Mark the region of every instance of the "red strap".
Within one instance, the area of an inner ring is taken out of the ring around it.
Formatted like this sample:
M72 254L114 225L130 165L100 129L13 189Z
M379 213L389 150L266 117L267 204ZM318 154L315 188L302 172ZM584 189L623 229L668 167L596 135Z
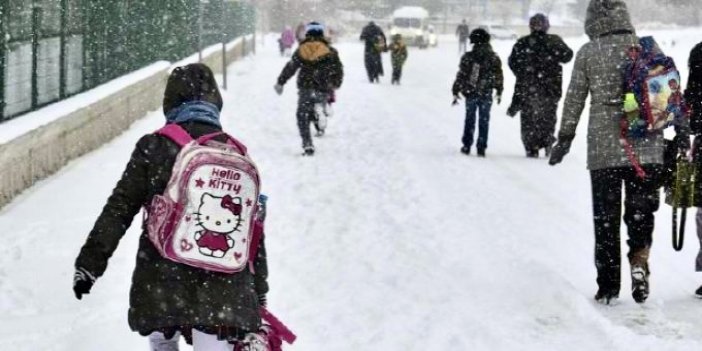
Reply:
M646 174L640 163L637 158L634 152L633 147L629 141L627 133L628 133L629 125L628 121L625 116L621 119L620 126L620 140L623 145L627 157L634 168L636 173L638 177L642 178L642 179L646 177Z
M169 124L155 132L158 135L162 135L167 137L182 147L194 140L184 128L177 124Z
M293 344L296 339L296 335L291 331L286 326L264 307L261 307L260 313L263 320L268 323L271 327L281 338L281 339L289 344Z

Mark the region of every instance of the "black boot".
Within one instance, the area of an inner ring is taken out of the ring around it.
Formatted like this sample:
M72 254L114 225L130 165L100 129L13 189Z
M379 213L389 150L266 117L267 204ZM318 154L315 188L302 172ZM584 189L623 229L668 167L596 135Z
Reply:
M606 305L614 304L618 298L618 293L615 292L608 289L606 289L600 288L594 298L597 302L601 304Z
M702 298L702 286L700 286L696 291L695 293L696 297L700 298L701 300Z
M470 155L471 151L471 148L469 147L463 146L460 151L462 151L460 152L466 155Z
M647 270L643 267L639 266L633 266L631 270L632 286L632 296L637 303L641 303L645 302L649 295L649 289L648 274Z
M486 155L485 154L485 149L483 148L479 148L478 147L477 152L478 157L483 157L483 159Z

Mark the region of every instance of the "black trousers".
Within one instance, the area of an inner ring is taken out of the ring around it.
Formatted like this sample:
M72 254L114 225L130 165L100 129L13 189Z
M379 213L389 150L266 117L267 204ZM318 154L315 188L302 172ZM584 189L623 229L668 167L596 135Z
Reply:
M558 99L547 97L527 97L522 101L521 108L521 133L523 143L526 151L535 151L552 145L556 139L554 136L557 120Z
M302 142L303 148L312 147L313 145L310 128L310 123L316 122L317 118L315 108L315 104L327 102L329 95L326 93L309 89L299 89L298 94L297 122Z
M382 60L381 54L377 52L365 52L365 65L367 72L369 80L372 82L378 79L379 77L384 75L383 65Z
M400 82L402 75L402 65L397 64L393 64L393 69L392 82Z
M641 253L645 253L646 261L652 242L652 236L654 228L654 213L658 210L660 201L659 197L661 166L645 166L647 177L643 179L637 176L633 167L604 169L591 171L595 241L595 263L597 270L597 282L600 288L618 295L620 289L621 271L620 233L622 194L622 184L625 190L624 211L624 221L627 225L629 253L629 260L640 259Z

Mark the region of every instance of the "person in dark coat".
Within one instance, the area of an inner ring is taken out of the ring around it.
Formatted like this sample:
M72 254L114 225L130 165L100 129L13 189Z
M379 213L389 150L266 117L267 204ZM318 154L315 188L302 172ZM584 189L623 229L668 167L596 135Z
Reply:
M365 65L370 83L379 83L379 77L384 75L382 59L381 55L387 48L386 42L386 37L382 29L373 22L370 22L367 26L363 28L360 38L365 44Z
M484 157L488 142L490 111L493 101L493 90L496 90L497 103L500 103L503 90L503 76L501 60L493 50L490 44L490 35L485 29L477 29L471 32L470 40L473 45L473 50L463 55L459 67L459 71L454 82L452 90L455 105L462 94L466 99L466 115L461 152L465 154L470 154L473 142L476 120L476 113L479 114L479 134L477 142L477 152L479 157Z
M247 270L234 274L218 273L174 262L161 256L144 229L141 234L131 288L128 321L132 330L150 338L153 345L161 345L155 350L171 350L168 345L177 347L179 333L191 335L194 346L207 344L227 347L227 341L243 337L247 332L258 331L261 324L260 307L265 304L265 296L268 291L266 253L262 240L254 263L255 273ZM74 292L78 299L89 293L94 283L106 270L110 258L137 214L150 203L155 195L163 194L169 180L180 146L168 138L154 133L145 135L138 141L125 170L98 218L75 262ZM219 116L223 103L212 71L204 64L193 64L174 69L168 80L163 101L163 109L167 122L179 124L194 138L221 131Z
M550 26L548 18L542 14L537 14L530 19L531 34L519 39L514 46L508 61L509 66L517 78L513 100L508 112L510 116L516 115L517 111L521 111L521 134L527 157L538 158L540 149L545 149L546 157L550 155L551 147L556 140L554 136L557 120L557 113L558 103L562 94L562 64L568 63L573 57L573 52L558 35L547 34Z
M310 130L310 122L314 123L319 136L323 135L325 126L321 118L315 110L315 106L326 106L332 98L335 90L341 87L344 75L343 66L338 53L325 38L323 26L316 22L312 22L307 27L307 37L300 45L282 71L275 86L276 93L282 94L284 84L299 71L297 82L299 96L297 114L298 125L302 141L302 145L305 155L313 155L315 151Z
M689 70L690 70L687 88L685 92L685 99L690 109L690 125L692 133L695 135L693 155L693 160L695 164L698 177L702 174L702 43L698 43L692 50L689 59ZM694 195L695 205L698 209L696 218L697 232L700 244L700 250L696 259L696 271L702 272L702 182L697 181ZM702 298L702 285L695 292L698 297Z
M408 57L408 52L407 47L402 38L402 34L397 34L392 37L392 42L389 47L391 54L391 58L393 70L392 83L399 85L402 75L402 69Z
M469 27L465 19L463 19L461 25L457 26L456 33L459 43L459 54L463 54L466 53L468 46L468 41L470 33Z
M645 302L649 295L649 255L652 243L655 220L655 212L659 209L665 146L662 131L652 132L642 138L630 139L628 143L645 175L640 174L632 162L621 138L621 126L624 90L622 67L626 66L627 55L633 43L639 43L624 0L592 0L588 6L585 24L585 30L590 39L577 53L570 83L565 99L558 141L552 151L549 162L552 166L559 164L568 153L588 97L591 94L587 134L588 153L587 162L591 177L595 242L595 261L598 289L594 299L603 304L609 304L618 299L621 286L621 255L620 230L622 206L622 190L624 187L624 221L627 225L632 298L639 303Z

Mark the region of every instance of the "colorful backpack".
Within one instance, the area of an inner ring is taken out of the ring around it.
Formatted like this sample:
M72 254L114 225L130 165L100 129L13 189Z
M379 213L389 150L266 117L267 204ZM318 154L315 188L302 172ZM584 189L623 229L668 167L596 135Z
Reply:
M682 91L681 76L672 58L665 55L660 49L653 38L649 36L640 38L639 45L633 46L629 51L625 74L625 92L624 111L626 116L625 123L628 138L641 138L646 136L650 133L657 133L670 126L680 126L686 123L687 113Z
M630 48L624 73L624 97L623 110L624 114L620 122L621 132L620 138L629 159L640 177L646 176L634 153L630 140L644 138L653 134L661 133L666 128L672 126L683 126L687 125L688 114L682 91L681 76L672 58L667 56L662 52L653 38L649 36L640 38L639 44Z
M181 127L176 124L170 124L155 133L167 137L181 146L173 168L171 177L163 194L155 196L146 210L146 225L149 237L163 257L173 261L208 270L225 273L237 273L248 267L252 270L260 238L263 233L263 223L257 219L260 179L256 166L248 156L246 147L235 139L221 132L205 135L195 140ZM227 137L228 143L221 143L213 140L219 136Z

